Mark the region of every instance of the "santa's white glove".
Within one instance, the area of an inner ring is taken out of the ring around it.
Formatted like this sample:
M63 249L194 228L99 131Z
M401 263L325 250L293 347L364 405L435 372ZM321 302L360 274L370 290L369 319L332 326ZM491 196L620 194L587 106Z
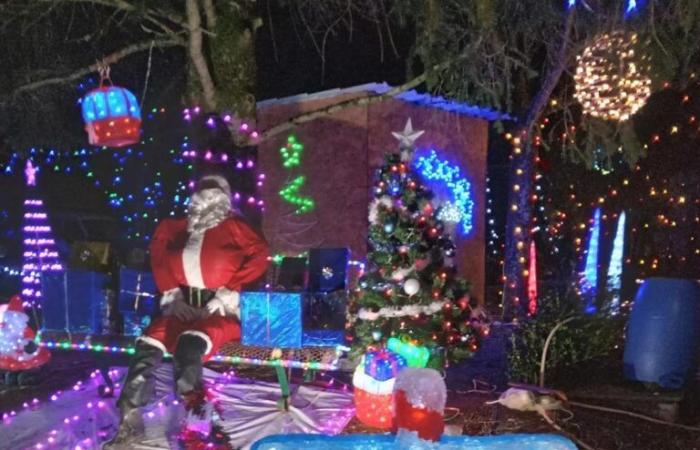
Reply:
M174 316L183 321L192 321L199 318L199 314L197 310L186 303L184 299L184 296L180 288L174 288L164 292L160 302L161 310L165 316Z
M223 316L234 315L239 318L239 310L240 294L236 291L230 290L224 287L217 289L215 296L206 304L206 308L210 315L215 315L217 314Z

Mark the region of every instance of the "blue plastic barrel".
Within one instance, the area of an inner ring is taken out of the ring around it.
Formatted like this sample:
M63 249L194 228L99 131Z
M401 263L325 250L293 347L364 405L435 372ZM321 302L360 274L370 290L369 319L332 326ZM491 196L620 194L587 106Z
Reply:
M666 389L677 389L683 387L696 367L698 356L700 352L700 282L692 280L665 278L650 278L645 281L637 293L630 317L624 354L624 373L626 378L639 381L655 383Z

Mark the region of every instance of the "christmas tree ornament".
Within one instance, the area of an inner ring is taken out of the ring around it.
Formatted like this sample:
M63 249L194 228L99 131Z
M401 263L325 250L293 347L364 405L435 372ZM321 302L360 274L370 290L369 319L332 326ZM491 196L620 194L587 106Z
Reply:
M420 285L419 281L413 278L410 278L404 282L403 288L405 293L410 296L412 296L418 293L420 289Z
M447 396L445 383L440 373L433 369L409 368L400 372L397 376L394 388L394 426L400 432L416 433L420 439L431 441L438 441L444 430L444 410Z
M81 100L82 115L90 144L96 146L121 147L137 143L141 140L141 113L139 104L133 93L124 88L112 85L109 75L109 66L101 65L99 69L101 79L99 87L86 94ZM109 82L109 86L105 86L105 82Z
M383 335L381 331L377 330L376 330L372 332L372 336L373 340L377 342L381 340L382 336Z
M651 80L647 74L649 70L649 62L646 56L637 56L636 51L639 46L637 34L617 30L598 37L577 56L577 67L574 75L575 85L575 97L582 106L585 114L599 119L622 122L626 121L644 105L651 93Z
M391 273L391 279L398 282L403 281L409 274L413 272L414 268L412 265L411 267L407 267L398 269Z

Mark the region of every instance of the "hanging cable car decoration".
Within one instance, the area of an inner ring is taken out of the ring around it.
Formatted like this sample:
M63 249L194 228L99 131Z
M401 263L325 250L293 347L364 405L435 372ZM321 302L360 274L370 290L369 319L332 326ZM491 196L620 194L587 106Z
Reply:
M124 88L113 85L109 75L109 66L100 63L98 70L101 78L99 87L91 91L82 98L82 114L90 145L112 147L122 147L139 142L141 135L141 115L139 103L133 93ZM109 86L104 85L109 81Z

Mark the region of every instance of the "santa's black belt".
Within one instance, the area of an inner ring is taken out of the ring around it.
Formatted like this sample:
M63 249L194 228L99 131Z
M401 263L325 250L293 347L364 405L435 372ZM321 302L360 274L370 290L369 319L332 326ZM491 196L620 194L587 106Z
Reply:
M204 306L210 300L215 296L216 292L215 290L205 289L201 289L194 287L184 286L180 287L184 295L185 301L191 306L199 308Z

